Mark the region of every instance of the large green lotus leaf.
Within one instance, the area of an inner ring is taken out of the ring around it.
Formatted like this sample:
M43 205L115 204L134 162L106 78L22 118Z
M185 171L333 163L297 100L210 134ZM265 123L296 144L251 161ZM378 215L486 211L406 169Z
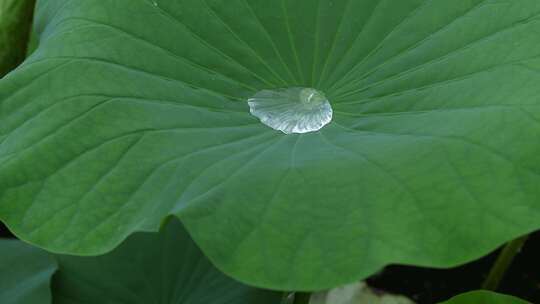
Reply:
M463 263L488 252L505 241L540 227L540 72L540 2L536 0L228 0L93 0L79 1L41 0L37 9L40 46L24 64L0 82L1 117L0 154L0 216L19 237L55 252L87 255L108 252L134 231L156 230L166 215L178 215L203 251L219 269L241 281L264 287L289 290L310 290L328 288L366 277L390 262L441 267ZM313 87L328 96L334 112L333 121L318 132L287 135L266 126L250 113L246 100L261 90L288 87Z
M0 303L5 304L51 304L50 280L57 267L56 263L52 257L42 250L31 246L17 240L5 239L0 239Z
M139 233L132 236L113 251L103 256L91 257L56 256L59 262L59 270L53 280L53 299L55 304L136 303L197 304L280 304L281 293L255 289L241 284L220 273L201 252L178 221L173 219L160 234L150 233Z
M455 297L440 304L528 304L529 302L510 296L495 293L487 291L474 291L472 292L466 293Z

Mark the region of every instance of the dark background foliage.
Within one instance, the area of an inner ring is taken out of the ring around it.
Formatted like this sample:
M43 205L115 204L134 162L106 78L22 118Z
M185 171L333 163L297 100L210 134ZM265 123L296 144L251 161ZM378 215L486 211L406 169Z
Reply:
M5 238L10 238L14 237L3 223L0 222L0 237Z
M499 251L497 251L479 260L451 269L434 269L406 266L389 266L385 270L369 279L368 283L373 287L382 290L399 294L404 294L408 296L419 304L430 304L445 300L457 294L477 289L489 271ZM532 234L522 251L517 257L501 285L499 292L520 297L533 303L540 303L540 267L537 262L540 255L540 232ZM14 237L7 228L0 222L0 237Z
M497 251L479 260L451 269L434 269L406 266L389 266L381 273L372 277L368 281L370 285L379 289L401 294L405 294L420 304L437 303L457 294L477 289L487 275L500 250ZM506 274L498 292L516 296L534 303L540 303L540 268L538 261L540 254L540 231L531 235L528 241Z

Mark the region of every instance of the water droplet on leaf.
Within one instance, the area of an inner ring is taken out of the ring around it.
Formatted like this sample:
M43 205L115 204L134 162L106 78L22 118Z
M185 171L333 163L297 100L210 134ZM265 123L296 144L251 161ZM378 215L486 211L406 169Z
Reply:
M305 133L317 131L332 121L333 114L333 110L328 100L322 92L311 88L305 88L295 87L293 88L284 88L260 91L248 100L251 114L259 118L262 123L276 130L281 131L286 134L297 133Z

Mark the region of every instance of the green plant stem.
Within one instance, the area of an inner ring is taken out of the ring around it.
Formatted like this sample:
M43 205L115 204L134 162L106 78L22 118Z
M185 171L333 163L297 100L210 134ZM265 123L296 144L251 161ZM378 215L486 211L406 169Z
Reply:
M296 292L294 298L294 304L309 304L311 295L310 293Z
M529 235L525 235L510 242L505 245L491 269L487 277L482 286L483 289L487 290L496 291L498 288L506 272L512 263L516 255L518 254L525 243Z
M33 18L33 14L35 5L35 0L0 0L0 78L18 66L26 57L29 40Z

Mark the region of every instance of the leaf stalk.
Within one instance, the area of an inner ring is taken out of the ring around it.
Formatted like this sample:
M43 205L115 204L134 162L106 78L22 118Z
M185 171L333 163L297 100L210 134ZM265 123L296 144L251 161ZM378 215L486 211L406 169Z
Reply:
M510 242L506 244L498 256L482 286L483 289L492 291L496 291L499 287L501 282L512 263L517 254L520 252L528 237L528 235L525 235Z

